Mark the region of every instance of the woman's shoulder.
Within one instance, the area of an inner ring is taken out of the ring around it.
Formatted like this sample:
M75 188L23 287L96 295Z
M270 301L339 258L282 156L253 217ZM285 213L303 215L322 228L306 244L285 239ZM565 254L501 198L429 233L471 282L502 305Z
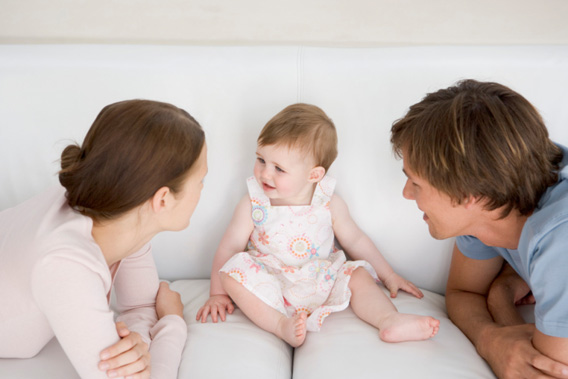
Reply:
M7 227L7 232L1 236L4 247L9 246L2 253L10 256L24 265L42 267L51 266L51 262L60 262L64 261L70 264L83 265L94 271L101 271L106 265L102 253L92 237L92 220L71 209L66 202L65 191L60 185L46 191L11 209L10 216L10 223ZM4 219L0 222L4 226Z

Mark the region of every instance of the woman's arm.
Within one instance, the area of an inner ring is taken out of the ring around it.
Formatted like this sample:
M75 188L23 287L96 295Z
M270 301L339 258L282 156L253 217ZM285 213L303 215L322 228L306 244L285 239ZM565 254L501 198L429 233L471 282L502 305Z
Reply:
M52 255L37 264L32 273L31 282L33 297L45 317L66 354L81 378L93 379L107 378L106 373L98 368L100 352L120 340L115 327L114 315L109 307L106 295L110 287L110 275L103 263L84 262L71 258L78 255L75 251Z
M156 300L160 284L150 246L147 245L138 252L122 260L114 282L114 288L116 296L116 308L119 315L117 321L125 322L130 331L138 333L150 347L152 378L176 378L181 359L181 355L187 336L187 326L183 318L183 314L174 308L174 311L162 314L158 317ZM179 306L183 307L180 300Z

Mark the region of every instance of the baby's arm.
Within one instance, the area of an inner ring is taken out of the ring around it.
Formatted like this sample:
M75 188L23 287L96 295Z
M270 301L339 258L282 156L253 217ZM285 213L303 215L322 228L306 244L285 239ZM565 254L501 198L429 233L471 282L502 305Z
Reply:
M355 260L365 260L374 268L379 278L391 292L391 297L396 297L399 288L419 298L423 297L422 293L415 285L396 274L392 268L369 237L359 228L352 218L345 201L336 195L333 195L330 204L330 208L332 219L332 225L335 236L345 251Z
M234 307L231 300L222 287L219 272L222 267L234 254L244 251L254 227L251 217L252 207L248 196L244 196L237 205L230 223L222 238L214 258L211 274L210 297L204 305L199 310L195 319L205 323L210 312L213 322L217 322L217 315L219 315L222 321L225 321L225 311L232 314Z

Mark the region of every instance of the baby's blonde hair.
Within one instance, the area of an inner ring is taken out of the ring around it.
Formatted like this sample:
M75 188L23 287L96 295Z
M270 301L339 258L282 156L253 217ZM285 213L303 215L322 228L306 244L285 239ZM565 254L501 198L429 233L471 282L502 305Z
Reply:
M279 145L291 148L297 148L304 151L315 159L317 166L321 166L327 171L337 156L337 135L335 127L331 119L318 107L313 105L301 103L289 105L277 114L265 125L260 134L257 141L259 146Z

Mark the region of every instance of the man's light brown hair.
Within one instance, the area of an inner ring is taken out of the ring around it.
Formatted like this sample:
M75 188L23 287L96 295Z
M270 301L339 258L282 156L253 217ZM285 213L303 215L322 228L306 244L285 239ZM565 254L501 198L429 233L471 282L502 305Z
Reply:
M549 139L548 132L538 111L521 95L498 83L464 80L451 87L429 94L420 102L412 106L404 117L393 124L391 131L391 143L396 154L404 159L412 171L459 204L470 196L484 201L486 210L493 210L504 207L500 217L506 217L514 208L522 215L529 215L537 206L540 198L546 189L557 181L558 165L562 158L562 151Z
M319 107L309 104L297 103L287 107L274 116L263 128L258 138L257 142L259 146L280 145L290 148L296 148L301 150L315 159L317 166L322 166L327 171L337 156L337 136L335 127L332 121Z

